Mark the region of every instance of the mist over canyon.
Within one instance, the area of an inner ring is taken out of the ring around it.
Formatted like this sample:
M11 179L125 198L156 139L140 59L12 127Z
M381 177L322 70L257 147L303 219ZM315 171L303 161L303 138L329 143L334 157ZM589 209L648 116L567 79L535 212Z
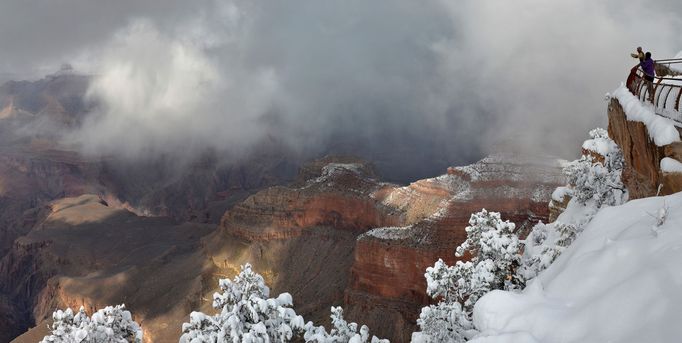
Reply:
M298 313L318 325L330 325L329 307L343 305L348 320L369 325L376 334L396 342L410 341L422 308L434 304L424 274L439 258L451 265L471 257L453 254L466 239L471 214L485 208L512 222L521 241L540 222L554 221L568 206L569 196L548 206L557 186L566 186L566 161L591 152L580 145L594 126L609 127L623 147L626 162L641 168L624 168L630 196L644 197L656 194L660 156L679 153L678 148L652 148L644 126L630 123L611 95L603 95L620 84L636 61L628 56L639 44L659 58L673 56L682 44L682 6L679 1L560 0L549 3L538 0L503 1L389 0L365 1L174 0L64 1L10 0L0 3L0 207L0 342L34 342L45 336L55 309L84 307L89 312L125 302L145 332L145 342L176 342L192 310L209 312L220 279L232 278L249 262L275 292L291 292Z
M100 106L74 130L65 134L64 140L90 155L119 155L136 160L164 154L182 159L213 149L227 155L245 155L263 141L272 140L304 157L316 157L331 153L353 153L378 163L390 178L403 181L428 176L450 164L468 163L502 146L568 157L576 148L565 142L579 142L585 130L605 122L596 114L603 104L600 94L623 78L619 71L630 65L626 59L616 59L614 68L603 68L597 61L608 60L646 42L646 48L661 56L671 56L679 42L680 18L667 14L679 10L677 2L562 1L551 4L465 1L457 4L441 1L316 2L299 0L292 2L209 1L183 2L122 1L102 8L88 1L72 0L60 4L10 1L2 5L0 43L10 48L0 61L0 71L37 79L54 71L63 63L71 63L79 73L94 75L86 95ZM35 8L41 9L29 28L18 18ZM579 74L565 72L576 65L581 67ZM553 138L537 145L544 134Z

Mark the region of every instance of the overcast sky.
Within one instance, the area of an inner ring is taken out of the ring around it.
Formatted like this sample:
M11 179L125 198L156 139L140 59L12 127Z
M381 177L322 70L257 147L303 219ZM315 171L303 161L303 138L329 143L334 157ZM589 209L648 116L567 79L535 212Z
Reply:
M100 112L86 123L82 130L69 136L91 153L120 153L131 156L176 151L194 151L208 147L229 150L243 150L267 137L276 137L295 149L313 154L323 151L364 149L369 157L391 155L409 160L416 150L422 155L412 163L433 160L436 166L464 161L503 146L517 150L538 150L573 159L589 128L606 124L604 94L618 87L635 61L628 56L640 44L658 59L675 55L682 47L682 1L664 0L639 1L607 0L496 0L358 0L336 1L313 0L189 1L124 0L112 1L74 0L3 0L0 4L0 74L33 79L53 71L67 61L78 70L97 75L88 95L104 104Z

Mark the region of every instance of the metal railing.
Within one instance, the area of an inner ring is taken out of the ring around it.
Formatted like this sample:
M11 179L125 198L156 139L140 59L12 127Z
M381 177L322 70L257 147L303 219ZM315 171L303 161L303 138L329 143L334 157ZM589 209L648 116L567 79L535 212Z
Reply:
M643 102L649 102L653 104L656 114L672 119L682 124L682 113L680 110L682 95L682 59L667 59L655 61L655 68L657 76L654 77L653 86L653 95L649 94L647 83L644 78L644 73L638 64L632 68L626 84L631 93L639 98Z

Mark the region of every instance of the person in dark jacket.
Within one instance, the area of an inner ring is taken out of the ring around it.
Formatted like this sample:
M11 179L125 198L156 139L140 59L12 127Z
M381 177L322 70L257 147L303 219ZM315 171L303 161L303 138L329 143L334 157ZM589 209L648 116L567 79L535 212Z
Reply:
M646 83L647 87L648 96L648 100L653 103L654 94L653 83L655 75L655 65L654 67L655 62L652 60L650 52L646 52L644 60L639 63L644 73L644 79Z

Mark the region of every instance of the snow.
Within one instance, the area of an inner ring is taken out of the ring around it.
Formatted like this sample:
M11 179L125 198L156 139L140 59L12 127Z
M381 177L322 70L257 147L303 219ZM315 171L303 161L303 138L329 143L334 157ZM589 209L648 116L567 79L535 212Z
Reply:
M58 310L53 313L53 323L50 329L51 334L44 337L41 343L71 343L75 342L86 343L127 342L141 343L143 339L143 333L138 323L132 320L132 316L130 312L125 309L125 305L108 306L99 310L90 317L87 314L82 306L76 315L69 307L64 311Z
M213 296L213 307L221 312L213 316L198 312L191 312L190 317L190 322L182 325L183 334L179 340L184 343L195 343L223 341L287 341L291 340L295 332L303 330L303 318L297 315L292 308L292 296L287 293L282 293L276 298L269 298L269 290L260 274L254 272L250 264L245 264L242 268L241 273L232 280L222 278L219 283L222 293L216 292Z
M672 158L666 157L661 160L660 165L661 171L671 173L682 173L682 163Z
M551 196L552 200L560 203L564 201L566 194L570 194L571 190L567 187L557 187L554 191Z
M322 168L322 175L325 176L331 175L348 171L358 174L362 173L363 166L358 163L329 163Z
M220 278L219 283L222 293L216 292L213 296L213 307L220 312L215 315L209 315L199 312L191 312L189 322L182 325L181 343L236 342L283 342L300 341L322 343L353 342L358 343L388 343L388 341L369 335L369 328L363 324L358 330L358 323L348 322L343 318L343 309L339 307L331 307L332 330L328 333L324 327L315 325L311 322L305 322L302 316L295 314L292 296L288 293L282 293L276 298L269 298L269 290L261 274L255 273L249 263L241 267L240 273L232 280Z
M617 144L612 140L607 137L607 138L600 137L596 137L596 138L585 140L582 146L583 149L595 152L603 156L605 156L618 149Z
M644 104L627 89L623 84L613 92L613 94L608 95L616 98L623 108L628 120L640 122L644 123L647 128L649 135L657 146L663 146L680 141L679 133L675 127L674 121L664 117L655 114L652 104Z
M506 153L505 152L492 154L469 166L452 167L456 170L469 177L472 182L482 181L499 180L503 178L506 180L519 182L528 181L546 183L558 183L562 182L561 178L554 172L561 166L562 160L553 158L549 156L538 156L513 153Z
M368 231L361 236L366 236L386 240L402 240L410 237L411 233L411 226L404 227L386 227L376 228Z
M475 327L481 331L472 341L477 343L500 342L675 342L682 334L682 326L678 325L680 309L682 305L682 269L678 266L682 258L682 192L665 197L657 197L634 200L625 204L601 209L571 245L521 293L494 291L482 297L475 306L473 317Z

